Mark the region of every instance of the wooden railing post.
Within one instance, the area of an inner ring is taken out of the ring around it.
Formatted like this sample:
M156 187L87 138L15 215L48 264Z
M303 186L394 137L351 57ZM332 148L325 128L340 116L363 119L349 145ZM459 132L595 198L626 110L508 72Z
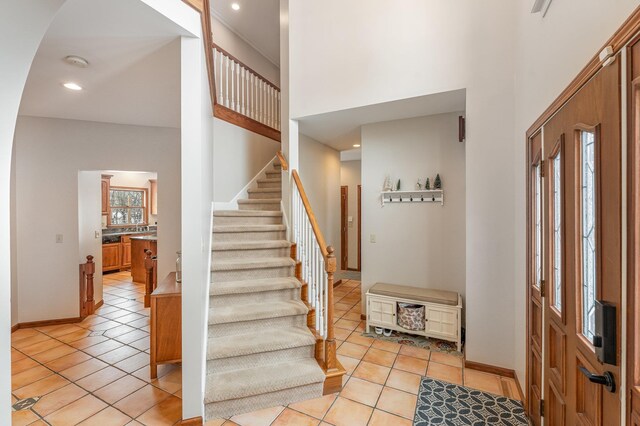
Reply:
M152 256L152 251L146 248L145 253L145 257L144 264L146 273L145 274L145 286L144 307L150 307L150 297L153 290L154 282L154 260Z
M337 266L334 250L333 246L327 246L327 255L325 265L325 269L327 273L327 304L326 308L327 312L327 337L325 341L325 370L327 371L332 370L337 368L336 356L336 345L334 327L334 296L333 292L334 276Z
M85 267L86 283L86 311L87 315L91 315L95 312L94 289L94 280L95 268L94 257L90 255L86 256L87 262Z

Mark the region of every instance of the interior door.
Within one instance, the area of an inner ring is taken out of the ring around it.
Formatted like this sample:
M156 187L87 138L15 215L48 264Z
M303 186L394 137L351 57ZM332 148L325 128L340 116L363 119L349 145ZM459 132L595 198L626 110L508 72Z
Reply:
M528 213L527 243L528 269L527 273L528 287L528 329L527 334L528 344L527 399L529 416L533 424L537 426L541 424L542 379L543 315L543 305L542 294L543 280L542 276L544 259L543 252L542 236L544 227L542 197L544 170L542 156L542 133L538 131L529 141L529 163L527 209Z
M348 224L348 186L341 186L341 270L348 270Z
M622 266L621 241L621 205L620 62L618 58L612 65L602 68L543 128L542 156L544 163L542 194L543 217L542 248L542 280L545 290L543 301L543 381L544 415L545 425L620 425L621 290ZM611 331L601 328L599 305L612 314L608 323ZM604 356L604 349L612 349L613 356Z

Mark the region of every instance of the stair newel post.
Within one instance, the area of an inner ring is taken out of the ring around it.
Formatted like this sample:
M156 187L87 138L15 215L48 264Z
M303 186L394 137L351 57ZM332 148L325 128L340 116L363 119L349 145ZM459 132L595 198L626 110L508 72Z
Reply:
M87 260L85 268L86 280L86 311L87 315L91 315L95 312L94 289L94 284L95 264L93 260L94 258L91 254L86 257Z
M327 323L327 337L325 341L325 370L327 371L332 370L337 368L336 356L336 345L334 327L334 296L333 292L334 276L337 266L334 250L333 246L327 246L327 256L325 264L325 269L327 273L327 304L326 309L327 315L326 319Z
M145 274L145 286L144 307L150 307L150 297L153 290L153 277L154 261L152 257L152 251L148 249L144 250L145 256L144 264L146 273Z

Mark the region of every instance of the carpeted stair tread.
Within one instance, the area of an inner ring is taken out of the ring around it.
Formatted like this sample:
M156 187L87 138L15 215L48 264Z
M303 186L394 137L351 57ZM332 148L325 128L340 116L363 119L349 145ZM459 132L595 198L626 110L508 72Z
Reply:
M315 345L315 337L308 329L300 327L289 327L269 330L263 330L253 333L242 334L220 337L213 337L208 339L208 345L207 360L220 359L266 352L270 352L312 345Z
M287 301L279 301L266 304L262 303L212 307L209 311L209 325L233 323L238 322L258 320L272 318L306 315L308 312L308 307L301 301L293 300Z
M257 188L253 189L248 189L247 193L279 193L281 192L281 188Z
M292 243L286 240L259 240L255 241L234 241L212 242L212 251L237 250L250 250L259 249L282 248L287 248L291 247Z
M282 290L300 288L301 284L297 278L291 277L284 277L280 278L272 278L254 279L238 281L231 281L216 283L212 283L210 287L210 296L219 296L233 294L239 294L255 292L261 292Z
M213 217L282 217L283 213L280 211L270 211L248 210L218 210L213 212Z
M295 266L296 262L289 257L278 257L276 258L252 258L246 259L242 258L238 259L227 259L223 261L216 261L212 263L211 271L218 271L241 270L251 269L274 268Z
M310 358L291 362L270 365L267 369L263 366L242 370L207 375L205 394L205 404L233 399L237 399L257 395L324 382L325 375L314 359Z
M286 231L286 226L281 224L273 224L251 225L246 225L237 224L233 225L217 225L213 226L213 233L231 233L254 232L269 232Z
M269 204L280 205L281 201L280 199L272 198L261 198L259 199L240 199L236 202L240 205L265 204Z
M262 178L257 180L258 183L265 183L278 182L282 182L282 181L281 177L276 177L274 178Z

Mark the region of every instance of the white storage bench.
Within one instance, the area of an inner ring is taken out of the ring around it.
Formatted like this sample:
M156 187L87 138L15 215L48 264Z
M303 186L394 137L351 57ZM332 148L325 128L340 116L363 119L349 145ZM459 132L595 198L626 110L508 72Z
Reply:
M380 327L406 333L432 337L457 343L457 350L461 351L461 337L462 299L458 293L449 291L426 289L400 285L377 283L369 289L366 295L367 319L366 329L368 334L371 327ZM402 303L425 306L425 330L408 330L398 324L398 303Z

